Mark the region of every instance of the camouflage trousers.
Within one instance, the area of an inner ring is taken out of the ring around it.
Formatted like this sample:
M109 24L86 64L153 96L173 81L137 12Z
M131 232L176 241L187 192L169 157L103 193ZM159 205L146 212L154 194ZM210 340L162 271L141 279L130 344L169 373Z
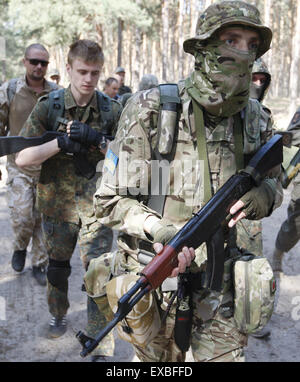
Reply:
M111 229L102 225L96 221L90 224L83 225L64 222L59 222L47 216L43 216L43 230L45 243L49 258L49 265L47 273L47 296L49 309L50 313L56 317L61 317L66 314L69 307L68 292L68 278L71 272L70 260L75 249L77 242L79 246L81 259L86 270L90 260L97 257L106 252L110 251L112 244L113 234ZM107 321L103 312L99 311L95 302L89 297L87 297L87 332L88 336L94 337L102 327L106 325ZM97 355L112 356L114 352L114 340L112 332L105 340L100 343L98 347L94 350L93 355Z
M36 191L37 177L30 176L20 171L15 164L14 159L9 156L7 160L7 164L6 168L8 173L6 198L9 209L11 224L13 232L13 250L23 250L27 248L31 239L31 256L32 266L37 266L46 265L48 258L43 239L41 223L41 215L36 208Z
M212 306L218 299L212 291L205 299L199 298L199 294L195 294L193 298L194 302L194 306L193 327L191 337L191 350L195 362L245 362L243 349L247 342L247 336L238 331L233 318L226 318L219 312L212 314ZM186 354L181 351L176 344L174 336L175 320L175 306L173 306L166 319L157 336L145 347L134 346L136 354L142 362L185 362Z
M292 189L291 199L288 206L287 213L287 219L283 222L279 231L277 235L276 242L276 248L286 253L296 245L300 238L300 174L298 174L294 181L293 190Z

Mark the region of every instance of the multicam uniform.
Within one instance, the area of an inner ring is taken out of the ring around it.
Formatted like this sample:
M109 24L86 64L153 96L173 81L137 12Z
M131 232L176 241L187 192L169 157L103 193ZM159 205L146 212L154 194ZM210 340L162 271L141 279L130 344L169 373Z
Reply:
M110 250L112 243L112 230L102 226L95 217L93 211L93 197L96 187L96 183L100 175L99 171L90 181L84 177L77 175L72 156L61 152L45 161L42 165L40 177L37 189L37 203L43 217L43 228L46 246L49 257L49 265L47 274L48 282L48 301L49 309L52 315L59 318L65 315L69 306L67 291L68 287L68 278L71 272L70 260L78 240L83 263L86 269L90 260ZM97 131L101 131L100 112L95 93L88 106L78 107L69 88L65 90L64 99L65 106L64 117L69 120L77 120L87 124ZM47 129L47 118L49 106L48 96L44 96L38 103L21 131L20 135L27 136L41 136ZM102 312L98 313L96 305L88 298L88 329L89 335L93 336L98 328L106 322ZM113 355L113 337L108 337L98 350L101 355ZM112 111L113 131L115 130L121 110L120 104L112 100ZM87 154L89 162L95 165L105 157L98 149ZM62 125L57 128L61 131L65 131L66 126Z
M32 238L32 246L31 250L32 258L32 265L37 267L45 265L48 259L46 250L43 241L41 225L41 216L36 207L36 187L38 180L40 168L28 170L20 170L15 163L15 154L7 156L7 170L8 174L7 183L7 198L14 237L13 245L15 251L26 249ZM45 80L45 84L43 92L38 94L31 88L27 84L25 77L5 82L0 89L0 127L1 135L7 135L14 136L18 135L26 120L40 97L57 88L56 84Z
M300 175L299 172L293 181L293 188L290 201L288 207L287 214L288 212L288 217L282 224L277 236L276 241L276 248L283 252L287 252L291 249L296 245L300 238ZM298 108L287 130L293 132L292 145L300 147L300 108Z
M272 136L272 128L269 114L265 113L259 102L255 100L248 100L250 77L249 68L254 59L245 54L238 54L237 50L229 48L216 39L204 47L201 40L211 37L211 29L217 30L228 18L232 24L261 25L255 8L243 2L230 2L210 6L199 20L197 27L200 31L195 39L187 40L184 45L185 51L195 53L195 70L187 80L179 84L182 111L179 122L178 135L172 143L176 146L174 160L176 166L170 173L169 186L161 221L164 225L171 224L179 230L204 203L201 179L204 179L203 167L196 165L199 158L197 132L194 107L204 106L204 124L211 182L214 193L237 171L235 151L237 147L234 130L234 115L240 115L242 119L243 142L242 147L244 156L251 155ZM160 98L158 89L151 89L134 95L128 102L123 112L115 140L111 143L106 158L102 182L95 195L95 205L96 215L102 223L124 232L125 238L119 237L119 253L113 263L113 271L116 275L116 264L125 271L138 272L137 253L138 239L152 242L151 238L143 229L145 219L150 215L161 216L147 206L147 192L151 184L150 164L157 141L157 126L160 107ZM243 347L247 341L247 336L239 331L232 316L232 301L233 297L231 267L234 255L228 250L221 293L209 290L201 286L193 290L193 331L191 337L191 347L195 361L226 361L241 360L243 356ZM142 361L184 361L185 356L176 345L174 339L174 303L165 322L154 339L145 346L135 346L136 353ZM236 229L225 230L226 244L230 247L248 245L249 239L239 222ZM267 178L263 181L272 193L270 212L280 205L282 196L280 184L277 178ZM204 244L196 250L195 260L190 268L192 272L198 273L200 280L206 269L206 248ZM216 95L210 87L215 74L220 76L224 82L224 93ZM168 145L168 121L162 128L162 136L159 143ZM169 293L163 293L164 300L161 306L164 311L169 298ZM232 67L228 66L224 75L222 65L225 61L234 63ZM269 48L262 43L260 55ZM201 28L206 29L206 33L201 33Z

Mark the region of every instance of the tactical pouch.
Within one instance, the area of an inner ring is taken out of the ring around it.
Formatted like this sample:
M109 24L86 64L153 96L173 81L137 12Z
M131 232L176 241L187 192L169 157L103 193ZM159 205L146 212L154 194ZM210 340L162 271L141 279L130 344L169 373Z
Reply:
M167 155L171 153L174 147L173 143L175 138L176 133L176 129L178 122L179 112L181 108L181 101L179 95L178 88L177 84L160 84L159 86L161 107L160 108L158 123L158 152L163 155Z
M273 272L270 263L266 258L260 257L256 257L249 253L244 253L234 264L233 271L234 293L234 319L239 330L243 333L250 334L260 330L267 324L273 312L276 286Z
M161 327L161 320L160 311L154 292L150 292L143 297L134 307L130 313L122 321L118 323L117 328L118 334L120 338L135 345L143 347L147 345L158 333ZM107 297L111 308L114 313L117 311L118 305L118 301L130 288L134 286L136 281L141 277L133 274L126 274L113 278L106 286Z

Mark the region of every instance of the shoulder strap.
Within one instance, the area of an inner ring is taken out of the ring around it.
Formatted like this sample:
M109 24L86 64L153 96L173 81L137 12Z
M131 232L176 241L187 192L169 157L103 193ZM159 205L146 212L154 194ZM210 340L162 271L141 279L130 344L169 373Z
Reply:
M157 128L157 143L154 150L155 164L159 161L166 160L170 163L174 157L176 149L176 145L172 144L172 149L164 154L158 148L161 135L161 113L165 110L172 111L177 113L177 118L172 119L174 126L171 126L171 130L174 131L173 138L174 143L178 134L178 124L181 107L181 101L179 95L178 84L162 84L158 86L160 91L160 115ZM156 169L152 168L153 171L152 176L152 191L149 197L147 205L152 209L162 215L165 203L168 184L162 178L167 174L163 174L160 168Z
M99 91L97 91L96 90L98 107L100 111L100 115L102 128L102 132L105 134L111 135L111 132L114 120L112 110L112 103L110 97Z
M198 155L200 159L204 165L204 178L203 182L204 186L204 203L206 204L212 196L212 187L210 177L210 172L209 168L208 155L206 141L206 134L204 122L203 111L199 104L192 97L192 101L194 116L196 133L197 137L197 141Z
M17 84L18 79L16 78L12 79L9 82L7 90L7 94L9 102L10 104L16 92Z
M243 123L242 118L240 113L233 115L234 121L234 125L233 127L234 131L234 135L235 155L236 167L237 171L238 171L244 168L244 164L243 143Z
M59 121L59 119L63 117L64 111L64 89L61 89L50 92L48 96L49 100L48 121L48 130L56 131L58 127Z

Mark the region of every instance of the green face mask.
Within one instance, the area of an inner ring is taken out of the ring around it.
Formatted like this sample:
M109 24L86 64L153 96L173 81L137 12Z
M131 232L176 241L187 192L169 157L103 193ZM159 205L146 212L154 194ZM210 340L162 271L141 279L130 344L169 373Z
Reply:
M242 110L246 105L248 101L252 68L255 58L256 52L245 52L231 47L221 41L213 42L195 53L195 71L193 72L187 85L187 90L190 95L207 110L207 112L215 116L226 117L232 116Z

